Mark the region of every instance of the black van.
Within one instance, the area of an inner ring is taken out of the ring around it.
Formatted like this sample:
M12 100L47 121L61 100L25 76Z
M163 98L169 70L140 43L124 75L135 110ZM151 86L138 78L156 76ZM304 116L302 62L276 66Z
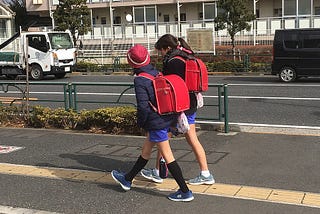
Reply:
M286 82L292 82L300 77L313 76L320 75L320 29L288 29L284 30L276 30L275 33L273 47L272 75L279 75L279 80Z

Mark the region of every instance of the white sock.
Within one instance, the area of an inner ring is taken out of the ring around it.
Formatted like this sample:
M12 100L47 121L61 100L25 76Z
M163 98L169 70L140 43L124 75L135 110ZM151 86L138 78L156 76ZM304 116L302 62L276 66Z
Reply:
M210 176L210 171L208 170L203 170L205 171L201 171L201 175L207 178L208 177Z
M155 168L156 169L153 169L156 175L159 176L159 170Z

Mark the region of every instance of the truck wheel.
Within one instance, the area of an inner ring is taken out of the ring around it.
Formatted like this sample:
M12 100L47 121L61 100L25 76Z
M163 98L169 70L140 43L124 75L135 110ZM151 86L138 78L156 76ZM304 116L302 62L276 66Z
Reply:
M32 65L31 68L30 74L31 78L35 80L39 80L43 79L43 72L40 66L36 65Z
M55 77L58 79L64 78L66 74L67 73L58 73L60 74L55 74Z
M279 75L279 79L284 82L292 82L296 80L297 76L295 70L289 67L285 67L281 69Z

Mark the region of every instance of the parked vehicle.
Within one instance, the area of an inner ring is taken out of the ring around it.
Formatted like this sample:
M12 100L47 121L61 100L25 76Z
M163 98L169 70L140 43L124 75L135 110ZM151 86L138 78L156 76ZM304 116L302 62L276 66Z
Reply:
M14 78L20 75L25 75L27 68L26 61L28 61L29 71L30 77L35 80L40 80L47 75L53 75L57 78L61 78L65 77L66 73L71 73L75 67L76 61L76 49L73 44L70 34L66 32L24 32L15 34L12 38L8 39L7 41L0 45L0 75L4 75L10 78ZM26 47L28 43L28 49Z
M279 80L286 82L291 82L301 77L316 76L320 76L320 29L288 29L284 30L276 30L275 33L273 47L272 75L279 75Z

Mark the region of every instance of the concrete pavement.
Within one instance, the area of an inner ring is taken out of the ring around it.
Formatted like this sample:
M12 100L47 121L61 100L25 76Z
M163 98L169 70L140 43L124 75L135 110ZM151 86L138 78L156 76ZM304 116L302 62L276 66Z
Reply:
M178 188L173 179L169 178L161 185L149 182L138 176L131 191L124 193L119 186L112 179L109 172L113 169L129 170L139 154L144 137L134 136L119 136L90 134L59 130L0 128L0 177L1 181L0 192L0 213L10 213L7 208L28 210L32 213L41 212L74 213L161 213L165 212L172 213L182 212L195 213L203 212L216 213L319 213L320 203L319 179L320 175L320 140L318 131L310 133L304 130L266 129L250 129L251 132L232 132L228 134L212 131L198 131L199 138L207 153L209 168L215 174L216 184L211 185L189 186L195 194L195 201L188 203L180 203L168 201L166 195ZM198 165L190 148L182 137L172 139L171 143L176 159L182 168L185 179L192 178L199 173ZM153 167L155 159L155 152L147 167Z

